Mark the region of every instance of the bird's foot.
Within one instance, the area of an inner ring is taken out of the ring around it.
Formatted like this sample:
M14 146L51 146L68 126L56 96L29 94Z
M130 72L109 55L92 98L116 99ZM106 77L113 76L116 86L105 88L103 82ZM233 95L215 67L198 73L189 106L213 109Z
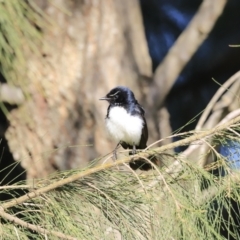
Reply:
M129 152L129 155L135 155L137 153L136 148L136 146L134 144L133 147L132 151Z

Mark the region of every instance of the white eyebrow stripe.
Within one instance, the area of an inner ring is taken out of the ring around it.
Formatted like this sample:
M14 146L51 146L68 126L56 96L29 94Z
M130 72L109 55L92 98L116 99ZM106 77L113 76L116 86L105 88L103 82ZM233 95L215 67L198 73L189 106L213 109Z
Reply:
M120 91L117 91L116 93L109 95L112 97L118 94Z

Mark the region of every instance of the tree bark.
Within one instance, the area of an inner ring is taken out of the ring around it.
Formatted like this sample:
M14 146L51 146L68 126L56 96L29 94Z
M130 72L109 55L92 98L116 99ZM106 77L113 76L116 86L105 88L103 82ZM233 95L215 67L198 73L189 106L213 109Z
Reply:
M108 137L105 132L104 123L107 107L106 103L101 102L97 99L103 96L112 88L118 85L125 85L132 89L138 99L142 99L142 91L139 85L142 77L151 77L151 61L148 53L138 0L131 0L77 1L52 0L51 3L44 0L37 0L37 4L50 19L50 24L46 24L42 30L44 39L43 44L39 49L41 56L30 52L26 53L27 65L26 77L29 85L25 88L28 94L28 100L20 107L10 112L8 117L10 124L6 134L7 139L15 160L20 161L22 165L27 171L28 178L37 178L46 176L56 169L62 170L83 167L91 160L98 156L104 155L112 150L115 145Z

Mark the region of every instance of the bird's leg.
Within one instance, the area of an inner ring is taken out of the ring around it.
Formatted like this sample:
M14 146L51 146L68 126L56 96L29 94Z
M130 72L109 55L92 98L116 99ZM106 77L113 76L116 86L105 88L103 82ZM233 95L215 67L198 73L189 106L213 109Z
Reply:
M121 140L117 145L113 151L113 160L117 160L117 149L121 143Z
M133 144L133 152L132 150L133 155L136 154L136 146L137 145Z

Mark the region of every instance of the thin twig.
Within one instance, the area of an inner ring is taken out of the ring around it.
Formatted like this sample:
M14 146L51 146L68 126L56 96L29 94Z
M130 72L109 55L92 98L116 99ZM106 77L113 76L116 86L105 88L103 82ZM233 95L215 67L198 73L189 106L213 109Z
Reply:
M17 237L18 240L20 240L20 238L17 230L15 226L14 225L14 229L16 233Z
M231 128L229 126L227 129L232 132L237 136L240 137L240 134Z
M123 163L133 174L136 178L141 186L144 192L147 194L144 184L143 184L138 175L130 166L125 163Z
M27 185L9 185L5 186L0 186L0 190L13 189L26 189L33 188L31 186Z
M147 150L154 146L155 145L167 139L171 139L175 137L183 136L188 135L195 133L194 129L193 131L184 132L171 135L167 137L161 139L157 141L156 141L148 146L147 147L145 150Z

